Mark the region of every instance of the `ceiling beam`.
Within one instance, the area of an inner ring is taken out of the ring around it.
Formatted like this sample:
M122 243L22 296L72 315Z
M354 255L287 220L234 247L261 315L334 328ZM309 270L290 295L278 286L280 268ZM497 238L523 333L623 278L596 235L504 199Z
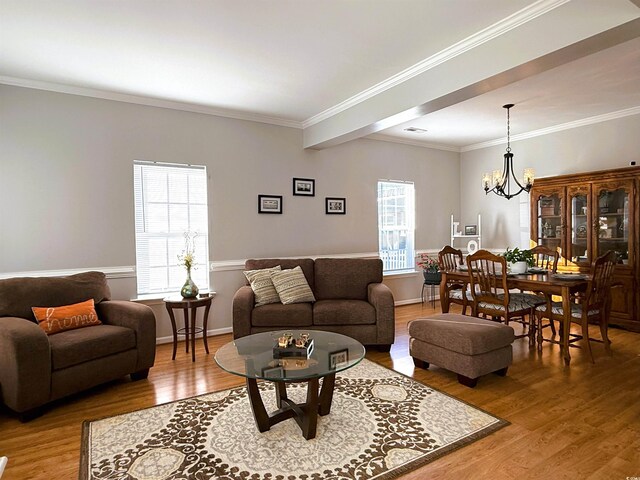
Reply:
M584 13L584 5L579 2L564 4L507 32L389 88L330 117L304 128L303 138L304 148L323 149L378 132L516 82L640 36L640 10L630 3L614 1L610 3L595 4L604 11ZM615 13L606 9L616 3ZM568 29L565 18L572 18Z

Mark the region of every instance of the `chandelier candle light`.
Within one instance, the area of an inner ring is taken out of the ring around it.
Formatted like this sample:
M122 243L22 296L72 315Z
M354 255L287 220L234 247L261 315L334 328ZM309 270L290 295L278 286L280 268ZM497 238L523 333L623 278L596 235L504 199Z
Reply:
M519 194L523 191L529 192L532 187L534 179L534 170L530 168L524 168L523 180L522 184L516 177L513 170L513 157L510 146L510 119L509 110L515 104L507 104L503 106L507 111L507 147L504 159L503 171L495 170L493 174L485 173L483 176L483 186L486 194L493 192L497 195L509 199ZM519 187L518 191L511 192L511 181L515 182L514 190Z

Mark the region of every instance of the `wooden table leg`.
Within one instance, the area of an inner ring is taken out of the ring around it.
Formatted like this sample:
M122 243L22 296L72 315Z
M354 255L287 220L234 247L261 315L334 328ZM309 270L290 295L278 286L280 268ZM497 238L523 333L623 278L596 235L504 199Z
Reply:
M189 351L189 321L188 308L184 308L183 311L184 318L185 332L185 350L187 354Z
M270 430L270 425L269 416L264 406L258 387L256 379L252 378L246 378L247 391L257 428L260 432L264 432Z
M203 320L203 341L206 353L209 354L209 350L207 337L208 323L208 317L210 308L212 303L208 303L205 308L205 310Z
M319 405L318 402L318 398L319 378L314 378L309 380L307 388L307 397L304 412L300 424L302 431L303 437L308 440L316 437L318 410Z
M190 330L190 337L187 337L187 341L191 341L192 358L192 362L195 362L195 351L196 329L196 321L197 307L191 307L191 314L190 323L191 321Z
M278 409L282 408L283 400L287 400L288 399L287 395L286 386L285 382L273 382L275 383L276 391L276 404L278 408Z
M319 399L319 404L318 411L319 415L324 416L329 414L331 409L335 383L335 373L333 373L324 377Z
M571 320L571 312L570 291L568 286L562 286L563 319L562 346L564 361L567 366L570 365L571 357L569 350L569 344Z
M440 287L440 300L442 313L449 313L449 301L447 296L446 283L446 275L443 271ZM465 293L463 290L463 296ZM467 312L463 312L464 315Z
M175 319L172 308L170 308L167 304L167 310L170 318L172 329L173 343L173 347L172 360L175 360L177 348L178 339L177 336L177 329Z

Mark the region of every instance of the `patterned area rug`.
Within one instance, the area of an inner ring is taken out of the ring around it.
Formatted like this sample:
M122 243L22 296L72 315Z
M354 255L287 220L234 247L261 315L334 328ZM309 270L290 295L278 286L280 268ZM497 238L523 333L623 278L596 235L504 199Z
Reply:
M303 438L299 428L292 418L276 425L268 432L259 433L255 425L245 386L208 394L100 420L83 422L80 479L134 479L138 480L187 479L269 480L374 479L380 480L394 478L487 435L509 423L403 375L363 359L359 365L337 375L332 409L328 416L318 418L317 437L308 441ZM272 382L260 382L260 389L268 412L276 409ZM306 384L288 385L289 397L298 402L305 402Z

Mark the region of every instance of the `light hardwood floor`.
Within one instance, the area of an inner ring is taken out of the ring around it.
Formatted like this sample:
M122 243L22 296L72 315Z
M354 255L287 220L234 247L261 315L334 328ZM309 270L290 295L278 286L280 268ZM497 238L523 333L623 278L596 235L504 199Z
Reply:
M571 350L573 359L570 367L564 367L557 345L545 344L542 352L529 348L525 338L514 342L514 362L506 377L489 375L480 379L475 390L457 384L456 375L434 366L427 370L415 369L408 353L407 321L434 313L429 304L401 306L396 309L396 341L390 353L368 352L367 358L408 375L435 388L457 397L511 422L506 428L405 475L402 479L506 479L517 478L578 479L622 479L640 475L640 334L611 328L613 356L606 356L601 345L594 345L595 366L579 348ZM23 425L6 411L0 411L0 454L10 458L3 480L56 479L77 479L82 421L123 413L195 395L224 389L243 384L242 379L221 371L198 341L196 363L180 349L176 361L171 361L171 345L159 345L155 364L148 379L138 382L118 381L55 403L43 416ZM231 339L230 334L209 339L212 352Z

